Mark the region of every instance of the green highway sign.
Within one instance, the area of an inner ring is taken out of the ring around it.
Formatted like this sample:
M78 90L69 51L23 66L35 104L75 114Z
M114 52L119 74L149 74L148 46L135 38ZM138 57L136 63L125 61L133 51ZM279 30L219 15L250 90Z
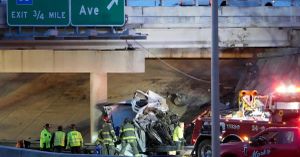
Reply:
M125 15L124 10L125 4L125 0L8 0L7 5L7 22L9 26L66 26L70 25L70 23L74 26L123 26L125 22Z
M125 0L71 0L71 24L74 26L123 26L125 22L125 14L124 12Z
M68 26L70 23L70 14L69 10L70 4L69 0L8 0L7 3L7 22L9 26Z

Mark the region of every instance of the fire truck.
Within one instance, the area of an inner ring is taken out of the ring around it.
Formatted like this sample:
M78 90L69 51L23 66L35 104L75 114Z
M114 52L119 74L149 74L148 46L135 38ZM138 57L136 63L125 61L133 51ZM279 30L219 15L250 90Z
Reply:
M238 100L239 104L239 110L234 114L223 116L220 119L220 140L222 143L235 142L242 141L240 142L245 142L249 141L249 138L266 129L272 127L280 127L297 126L299 123L300 113L299 115L300 107L300 88L292 85L287 86L283 85L275 89L273 93L264 96L258 95L256 90L251 91L249 90L244 90L240 91ZM192 139L191 143L194 144L194 148L191 154L198 157L206 157L211 155L211 119L209 115L205 114L201 114L193 120L194 129L193 130Z

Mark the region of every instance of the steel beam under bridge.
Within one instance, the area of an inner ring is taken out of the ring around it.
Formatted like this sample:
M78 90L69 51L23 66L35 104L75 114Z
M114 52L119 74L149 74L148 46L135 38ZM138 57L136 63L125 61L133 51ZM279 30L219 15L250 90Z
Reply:
M90 50L125 49L129 44L135 47L139 47L138 44L142 44L146 49L165 48L209 48L211 43L210 36L210 28L167 28L169 29L161 28L153 28L149 29L136 29L136 31L144 34L148 34L147 39L138 41L132 40L36 40L0 40L0 49L53 49L66 50L71 49ZM300 37L299 39L300 29L292 28L220 28L219 41L220 48L250 47L299 47Z

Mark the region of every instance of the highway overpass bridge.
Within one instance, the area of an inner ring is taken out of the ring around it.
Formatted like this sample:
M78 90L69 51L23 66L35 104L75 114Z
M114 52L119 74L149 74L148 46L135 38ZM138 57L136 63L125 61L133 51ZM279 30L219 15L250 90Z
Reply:
M71 27L48 27L44 28L36 27L8 27L6 23L6 12L5 6L3 3L0 7L0 72L5 72L30 73L34 72L51 73L63 72L84 73L90 73L90 85L91 95L90 99L92 135L96 135L96 130L95 125L100 114L95 111L95 105L103 100L107 100L107 73L135 73L144 72L145 66L145 58L210 58L210 53L209 49L211 44L210 29L211 20L210 13L210 7L126 7L125 12L127 21L124 28ZM300 33L300 7L219 7L219 45L221 49L220 58L249 58L299 53ZM101 37L102 32L114 35ZM141 39L142 35L147 35L147 39Z

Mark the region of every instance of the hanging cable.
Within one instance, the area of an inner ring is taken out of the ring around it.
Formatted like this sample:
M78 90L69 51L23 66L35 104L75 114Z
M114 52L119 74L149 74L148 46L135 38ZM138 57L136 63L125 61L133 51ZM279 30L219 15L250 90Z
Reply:
M181 70L171 65L165 61L163 60L159 57L157 57L151 52L147 49L141 44L135 40L134 41L135 43L145 51L151 54L152 55L162 63L171 69L189 78L193 79L197 81L206 83L210 84L210 80L206 80L198 78L192 75L188 74Z

